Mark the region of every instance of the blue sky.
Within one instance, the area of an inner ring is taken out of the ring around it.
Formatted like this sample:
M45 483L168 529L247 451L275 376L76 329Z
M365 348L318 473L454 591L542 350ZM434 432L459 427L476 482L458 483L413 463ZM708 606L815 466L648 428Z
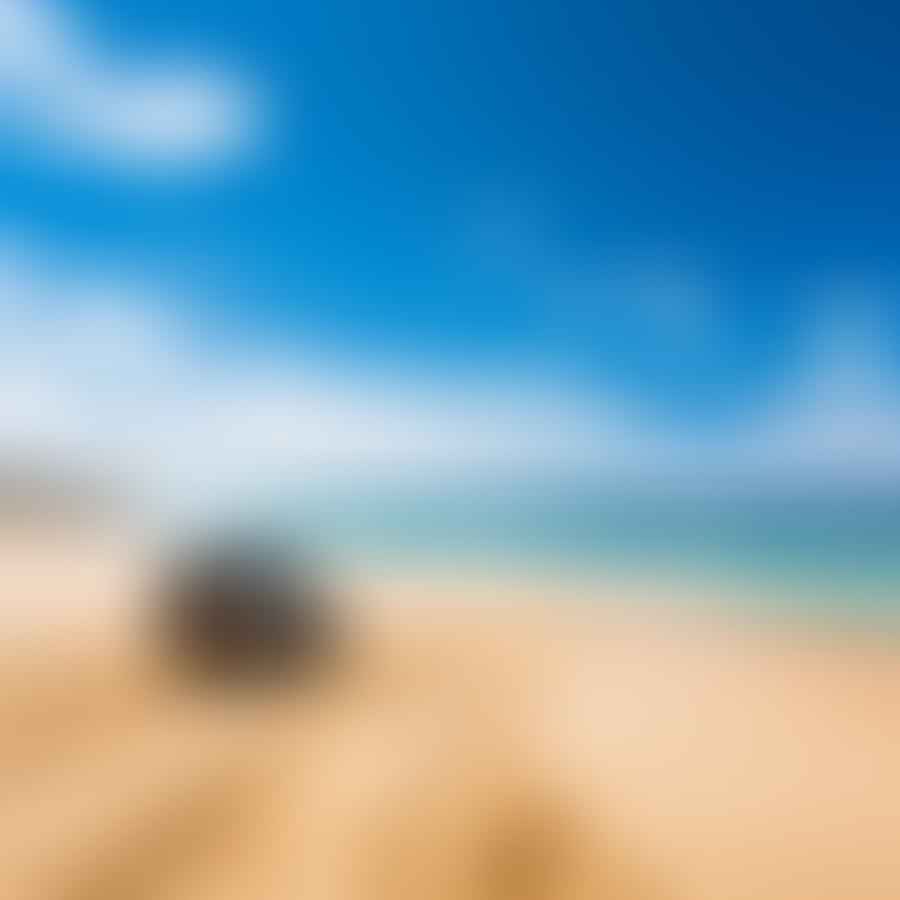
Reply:
M578 406L579 416L603 421L611 404L651 419L653 429L732 429L778 407L780 395L797 393L821 345L848 344L834 333L862 334L851 382L876 354L883 365L875 379L893 383L900 308L896 256L900 203L897 57L900 15L887 4L762 3L745 10L726 3L295 3L60 0L57 4L2 0L19 37L0 44L0 225L48 272L64 265L126 274L161 295L165 312L183 317L212 309L234 362L251 348L287 365L312 355L408 383L506 385L524 403L534 383ZM893 426L894 408L879 397L877 418ZM870 403L868 395L843 401L851 411Z

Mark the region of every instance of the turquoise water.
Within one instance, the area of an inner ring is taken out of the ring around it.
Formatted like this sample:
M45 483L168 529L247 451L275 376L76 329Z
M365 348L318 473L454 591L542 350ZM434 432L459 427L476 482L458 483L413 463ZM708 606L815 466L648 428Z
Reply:
M302 499L277 515L304 544L332 559L367 557L402 564L406 561L568 569L584 572L629 572L698 576L737 580L761 587L773 602L811 603L845 609L900 610L900 493L788 494L698 498L674 493L665 496L600 490L586 486L505 486L482 484L443 490L361 490Z

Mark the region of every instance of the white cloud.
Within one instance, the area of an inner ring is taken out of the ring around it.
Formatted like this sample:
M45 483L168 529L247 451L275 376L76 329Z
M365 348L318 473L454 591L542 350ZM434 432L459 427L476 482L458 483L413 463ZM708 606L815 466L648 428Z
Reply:
M16 316L0 317L0 453L25 453L64 463L74 459L121 474L149 487L163 504L188 497L195 506L224 501L279 483L301 486L318 480L434 477L487 469L533 472L542 468L581 465L603 444L589 420L551 391L541 395L512 381L508 386L474 383L463 386L394 377L380 370L354 371L301 359L276 366L266 355L248 356L245 348L193 336L147 291L120 279L110 281L63 267L31 262L20 253L17 266L5 266L0 252L0 269L9 273L0 288L0 307L16 308Z
M69 465L73 460L129 477L162 506L205 512L274 487L389 479L434 481L484 472L531 478L586 473L609 484L649 489L868 484L900 485L900 401L878 358L876 333L839 323L824 329L809 359L755 415L719 439L665 430L646 420L638 426L623 400L613 395L589 411L553 388L510 375L504 382L487 378L455 384L300 359L276 365L271 357L185 331L166 305L131 281L95 277L27 257L0 253L0 309L15 309L16 315L0 316L0 453L25 453Z
M0 100L5 117L25 136L42 138L56 153L88 155L108 163L167 169L176 166L208 163L245 149L256 139L260 125L260 97L246 82L210 64L132 58L123 62L53 0L0 0Z
M781 386L747 437L745 452L757 455L760 468L805 482L812 480L900 485L900 396L883 337L883 324L875 312L855 307L833 309L819 324L811 338L805 360Z

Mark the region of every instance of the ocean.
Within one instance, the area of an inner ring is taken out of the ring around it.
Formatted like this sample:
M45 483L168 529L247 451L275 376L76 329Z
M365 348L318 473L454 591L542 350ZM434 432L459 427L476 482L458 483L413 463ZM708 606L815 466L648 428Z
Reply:
M900 613L900 491L803 491L707 493L619 490L587 484L512 484L496 481L437 488L383 487L313 493L268 507L266 522L308 550L335 564L363 559L398 566L411 564L570 572L593 576L653 573L654 578L694 579L753 588L761 602L844 612Z

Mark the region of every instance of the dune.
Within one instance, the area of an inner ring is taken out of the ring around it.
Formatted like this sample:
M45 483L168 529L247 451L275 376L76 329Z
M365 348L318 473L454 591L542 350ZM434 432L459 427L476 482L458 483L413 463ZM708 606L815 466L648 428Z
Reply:
M877 900L900 897L900 657L893 637L801 620L764 622L665 599L666 586L431 571L356 572L343 584L348 650L321 676L248 691L191 690L156 655L140 611L149 560L123 540L54 537L33 529L0 539L0 792L0 882L9 900L214 900L312 898L324 900L495 900L684 898L688 900Z

